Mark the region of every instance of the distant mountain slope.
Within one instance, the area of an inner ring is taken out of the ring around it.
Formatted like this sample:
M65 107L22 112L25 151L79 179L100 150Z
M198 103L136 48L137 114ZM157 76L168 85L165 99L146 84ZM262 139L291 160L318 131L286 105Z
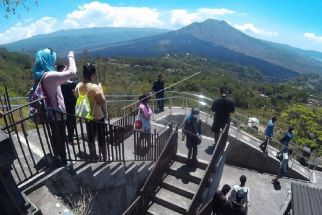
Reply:
M6 48L11 51L18 51L33 54L38 50L43 48L50 47L54 49L58 54L65 54L69 50L74 50L77 52L83 51L85 49L91 49L95 47L99 47L103 48L110 44L118 42L136 39L155 35L164 33L170 30L147 28L88 28L86 29L82 29L64 30L48 34L39 35L12 43L1 45L0 46Z
M292 70L301 73L313 72L318 73L322 73L322 63L311 56L319 52L312 52L306 51L281 44L260 40L249 36L232 27L224 21L209 19L201 23L194 23L178 30L187 33L189 33L200 39L208 42L217 44L237 52L250 56L264 60L269 62Z
M209 19L201 23L194 23L178 30L177 31L138 40L128 41L124 43L112 44L112 47L93 49L90 52L96 55L111 56L115 55L124 56L139 56L158 55L166 52L171 53L179 53L190 52L202 55L202 56L215 58L239 63L243 65L254 66L262 70L266 75L268 74L287 77L291 74L302 73L309 73L313 72L322 74L322 61L320 59L322 53L303 50L286 45L260 40L249 36L235 29L225 22L216 20ZM277 74L281 72L285 72L285 74ZM202 42L203 46L198 47ZM173 37L182 37L176 39Z
M139 39L132 41L118 44L104 49L92 50L91 53L92 56L119 56L142 57L161 55L168 53L179 54L194 53L198 55L212 58L232 62L238 64L256 67L264 73L264 75L268 76L275 80L279 80L296 76L298 75L298 73L274 64L269 63L257 58L251 57L228 49L224 47L201 40L189 34L178 31L172 32L147 38Z

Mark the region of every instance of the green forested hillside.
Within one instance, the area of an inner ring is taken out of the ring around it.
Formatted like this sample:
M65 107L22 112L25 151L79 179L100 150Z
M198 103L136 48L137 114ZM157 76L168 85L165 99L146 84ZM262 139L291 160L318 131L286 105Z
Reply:
M14 95L26 95L26 94L32 83L32 77L31 72L34 60L31 56L19 53L13 52L8 52L5 48L0 48L0 86L8 86L10 92Z

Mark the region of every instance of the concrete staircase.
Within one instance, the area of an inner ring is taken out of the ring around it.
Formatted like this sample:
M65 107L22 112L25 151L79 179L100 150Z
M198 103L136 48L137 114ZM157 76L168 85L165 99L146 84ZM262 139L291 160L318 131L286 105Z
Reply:
M185 214L189 208L191 204L193 198L204 175L208 164L204 161L200 160L193 166L190 165L188 159L181 155L177 155L174 161L170 167L166 175L164 175L163 181L160 186L157 190L155 194L154 198L148 210L148 215L172 215Z
M66 203L66 199L76 202L81 198L82 193L93 193L96 195L93 200L93 209L96 214L120 214L125 208L129 202L133 200L139 187L143 184L146 178L153 167L153 162L120 162L106 163L102 162L92 163L78 162L70 167L62 167L56 170L36 183L24 192L31 202L33 202L45 215L49 208L52 208L48 211L56 211L57 213L65 211L72 211ZM62 206L58 208L56 206L58 202ZM113 192L113 195L109 195ZM108 212L102 212L107 210Z

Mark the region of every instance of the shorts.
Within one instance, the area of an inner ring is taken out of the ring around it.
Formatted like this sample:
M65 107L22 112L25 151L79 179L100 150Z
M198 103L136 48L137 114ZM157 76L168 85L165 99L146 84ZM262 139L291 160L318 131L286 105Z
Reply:
M100 122L91 121L87 121L86 124L87 134L88 142L93 144L95 143L95 139L97 136L97 141L99 146L102 147L106 144L105 135L105 127L104 118L103 118L99 120L96 120Z

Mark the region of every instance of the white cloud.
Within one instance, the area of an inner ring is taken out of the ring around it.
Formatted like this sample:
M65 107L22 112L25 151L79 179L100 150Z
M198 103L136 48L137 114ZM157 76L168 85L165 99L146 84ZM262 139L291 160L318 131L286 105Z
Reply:
M183 9L179 9L171 10L170 13L170 24L171 24L175 27L181 27L190 24L194 22L199 22L209 18L216 18L229 14L233 14L236 12L234 11L223 8L219 9L209 8L201 8L193 12L189 12L189 11Z
M56 30L56 26L58 23L56 19L52 17L42 17L42 18L31 23L27 25L22 24L24 23L19 22L4 32L0 34L0 44L3 44L8 43L27 38L34 36L38 34L45 34L50 33Z
M307 39L314 42L322 43L322 36L318 36L313 33L309 32L305 33L302 35Z
M235 28L241 31L250 33L257 34L263 36L278 36L279 34L278 32L274 32L266 30L267 29L262 29L255 26L254 24L250 23L246 23L242 25L233 25Z
M64 26L66 29L71 28L101 27L159 27L163 25L160 19L160 12L156 9L145 7L138 7L116 6L112 6L106 3L101 3L97 1L93 1L93 2L79 6L78 9L68 14L67 15L64 21Z
M12 42L40 34L44 34L63 29L88 28L93 27L135 27L174 28L182 27L197 21L203 21L209 18L217 18L229 14L233 14L237 12L223 8L200 8L190 12L183 9L177 9L169 11L161 11L155 8L143 7L134 7L121 5L113 6L107 3L103 3L98 1L92 1L92 2L78 6L78 8L66 15L63 19L59 20L53 17L44 17L38 20L30 20L17 23L9 29L4 32L0 33L0 44Z

